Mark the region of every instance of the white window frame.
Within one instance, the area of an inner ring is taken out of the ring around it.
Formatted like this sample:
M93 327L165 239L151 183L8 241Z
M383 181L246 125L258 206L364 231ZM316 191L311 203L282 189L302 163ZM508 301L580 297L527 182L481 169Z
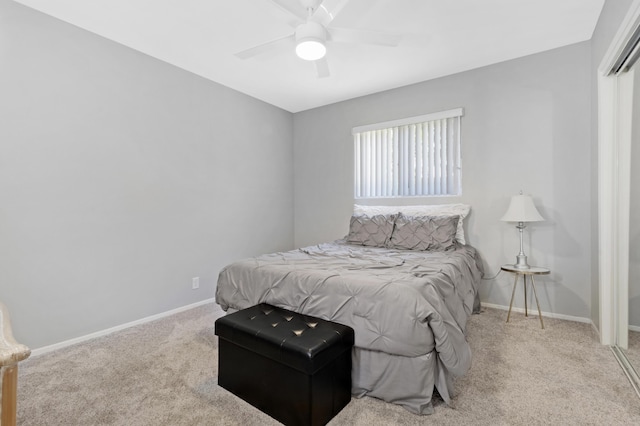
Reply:
M432 197L455 196L461 195L461 119L465 113L463 107L450 110L385 122L355 127L352 130L354 145L354 195L355 199L378 198Z

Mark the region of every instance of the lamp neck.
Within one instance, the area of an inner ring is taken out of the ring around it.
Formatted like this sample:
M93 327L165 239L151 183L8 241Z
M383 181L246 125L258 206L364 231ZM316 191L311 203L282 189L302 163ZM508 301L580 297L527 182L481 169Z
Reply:
M523 235L523 231L526 227L525 222L518 222L518 225L515 227L519 230L520 242L520 250L517 256L517 261L515 267L519 269L528 269L529 267L527 261L527 257L524 252Z
M523 222L518 222L518 225L515 227L519 230L520 242L520 250L519 255L524 255L524 252L523 247L524 249L523 242L523 231L526 227L526 224Z

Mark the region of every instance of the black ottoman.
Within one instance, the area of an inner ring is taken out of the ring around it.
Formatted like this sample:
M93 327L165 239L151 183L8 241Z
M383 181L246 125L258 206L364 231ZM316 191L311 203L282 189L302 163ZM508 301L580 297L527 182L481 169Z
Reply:
M354 341L354 332L352 328L332 322L300 314L266 304L261 304L219 318L215 323L215 334L219 336L219 361L218 384L277 420L287 425L326 425L351 399L351 351Z

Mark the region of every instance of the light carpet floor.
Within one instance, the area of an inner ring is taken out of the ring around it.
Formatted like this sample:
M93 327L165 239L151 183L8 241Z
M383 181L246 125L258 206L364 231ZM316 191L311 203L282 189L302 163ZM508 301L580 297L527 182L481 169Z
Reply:
M215 304L209 304L159 320L30 359L19 365L18 425L195 425L275 425L280 424L217 385L217 338L214 334L213 323L222 313ZM465 376L456 380L454 408L435 400L435 414L417 417L398 406L371 398L354 399L328 424L333 425L571 425L640 425L640 401L608 348L600 345L591 325L545 318L545 330L541 329L537 317L514 313L509 324L505 324L506 312L485 308L482 313L471 317L467 334L473 351L473 366Z

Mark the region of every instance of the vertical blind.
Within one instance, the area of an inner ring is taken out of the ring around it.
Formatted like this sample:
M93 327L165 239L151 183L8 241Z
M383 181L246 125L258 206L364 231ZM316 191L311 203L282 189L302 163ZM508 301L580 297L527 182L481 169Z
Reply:
M436 195L460 195L461 188L460 120L463 114L463 108L371 125L353 128L355 156L355 198L398 197Z

